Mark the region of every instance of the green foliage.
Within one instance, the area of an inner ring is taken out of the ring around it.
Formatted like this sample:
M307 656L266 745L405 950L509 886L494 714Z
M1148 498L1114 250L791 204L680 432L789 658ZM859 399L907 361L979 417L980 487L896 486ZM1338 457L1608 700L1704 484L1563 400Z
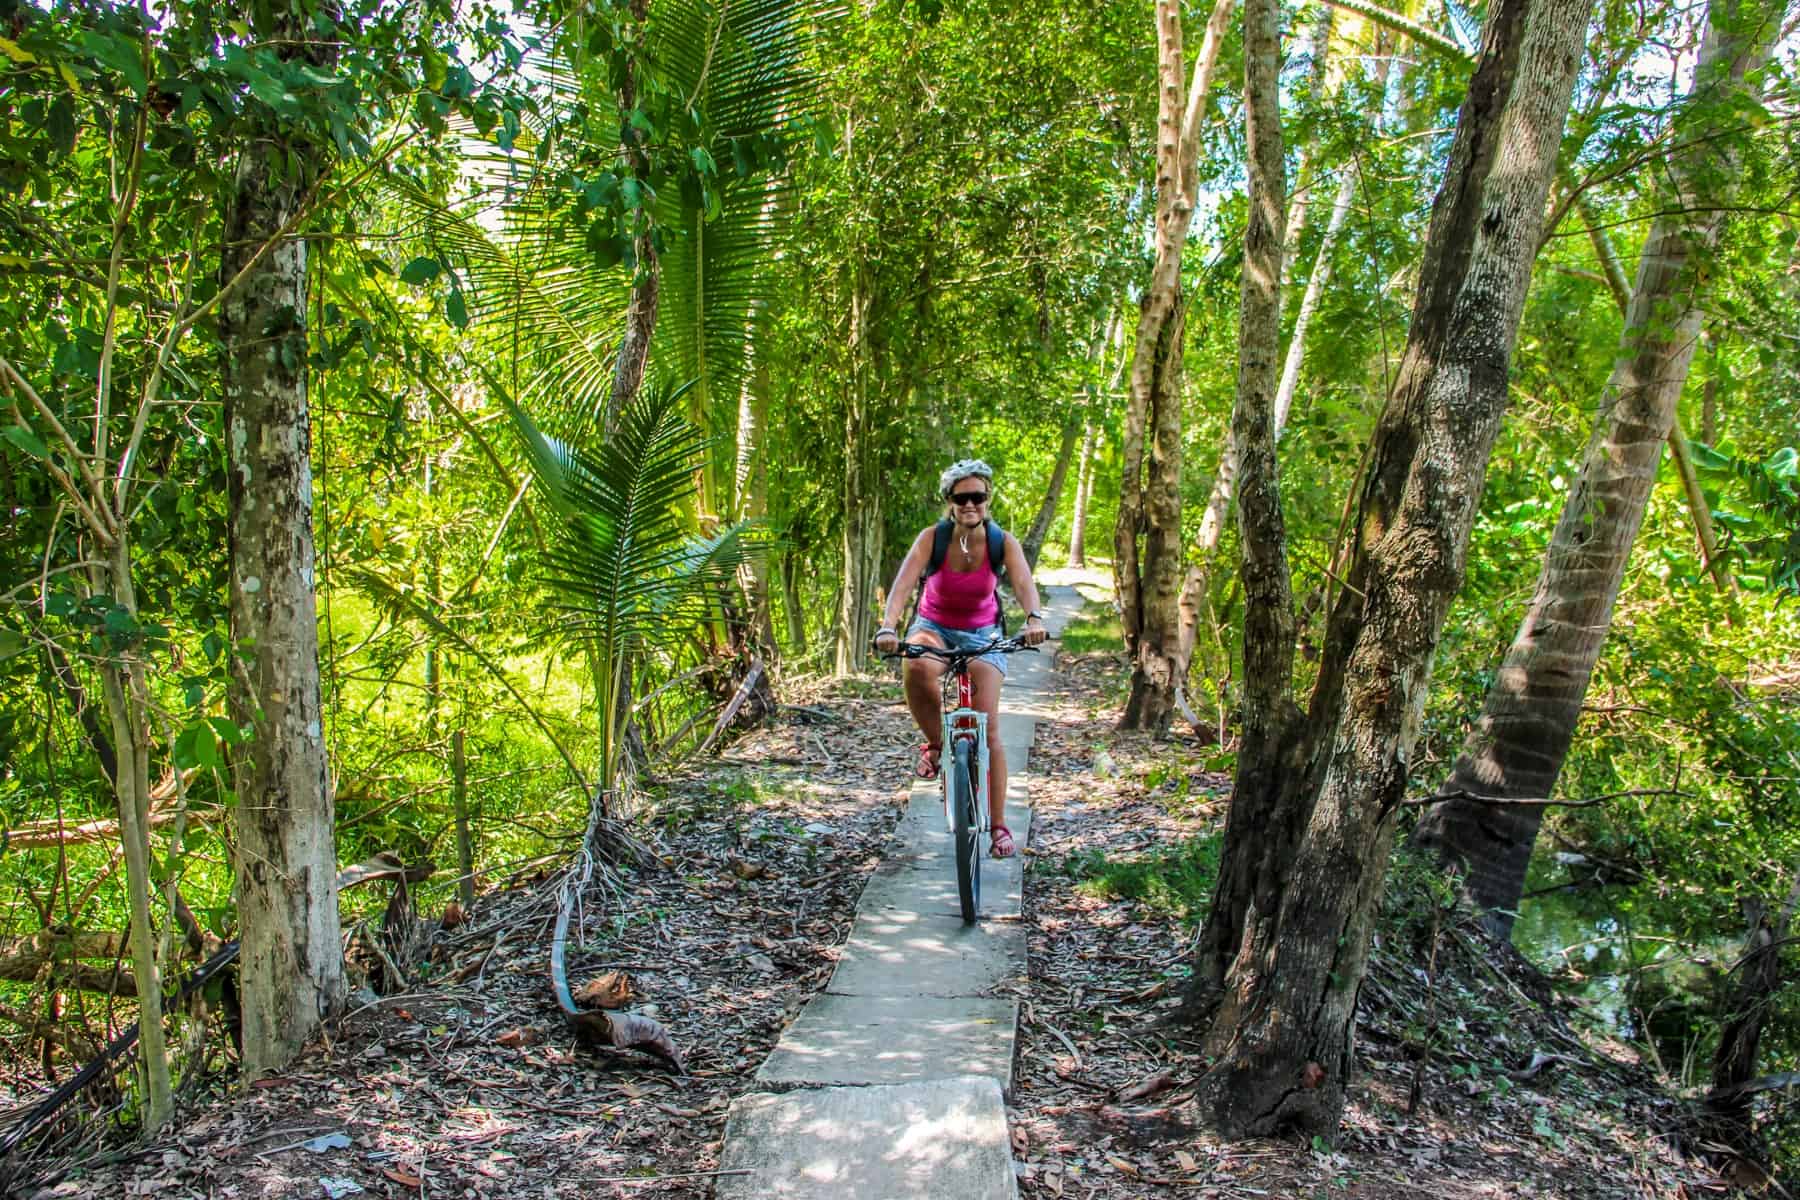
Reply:
M1184 839L1146 854L1114 858L1097 849L1070 854L1063 862L1063 871L1081 882L1081 890L1100 899L1136 901L1152 912L1174 916L1190 926L1197 926L1204 917L1216 882L1223 836L1213 834Z
M1696 443L1692 448L1698 473L1714 486L1707 495L1713 507L1712 515L1724 537L1720 549L1738 563L1742 585L1800 597L1800 452L1791 446L1778 449L1762 463L1733 456Z
M720 590L730 584L750 549L746 528L734 523L706 536L694 535L683 511L695 491L694 473L704 454L704 441L678 409L683 394L652 387L623 413L617 430L590 450L544 435L521 408L508 408L526 447L529 464L558 521L559 536L545 556L546 582L559 597L563 634L592 648L601 742L600 784L610 790L619 767L620 702L633 658L654 647L675 644L716 611Z

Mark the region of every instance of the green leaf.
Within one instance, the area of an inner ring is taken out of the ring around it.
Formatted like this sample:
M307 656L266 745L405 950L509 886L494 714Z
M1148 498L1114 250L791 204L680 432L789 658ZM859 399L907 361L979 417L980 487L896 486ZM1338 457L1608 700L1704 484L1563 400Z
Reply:
M73 107L66 96L58 96L49 106L45 120L45 129L53 144L64 155L73 152L77 131L77 125Z
M11 425L0 430L0 435L15 446L31 457L40 460L48 460L49 454L47 446L29 430L17 425Z
M455 289L450 292L445 304L445 314L448 321L459 330L467 328L470 320L464 294L460 289Z
M416 286L430 282L441 273L442 265L436 258L422 256L412 259L400 272L400 281Z
M17 631L5 628L0 628L0 662L15 656L25 649L28 644L27 639Z

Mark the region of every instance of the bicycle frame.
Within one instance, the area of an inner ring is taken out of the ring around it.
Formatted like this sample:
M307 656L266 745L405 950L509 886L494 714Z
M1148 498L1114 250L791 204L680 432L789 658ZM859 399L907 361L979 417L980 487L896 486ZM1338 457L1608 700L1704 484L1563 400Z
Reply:
M942 745L946 764L954 762L954 746L958 740L973 738L973 760L977 764L976 777L972 782L977 815L976 826L981 835L989 831L989 802L987 794L989 765L988 715L973 706L973 683L965 662L944 673L955 676L957 707L944 709ZM951 810L947 771L939 775L944 782L941 788L947 830L954 828L954 817ZM950 689L946 682L943 690L946 700Z

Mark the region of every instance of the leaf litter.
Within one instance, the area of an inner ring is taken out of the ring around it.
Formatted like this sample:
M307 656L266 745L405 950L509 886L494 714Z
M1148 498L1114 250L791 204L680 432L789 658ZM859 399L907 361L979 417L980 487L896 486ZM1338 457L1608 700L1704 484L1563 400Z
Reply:
M556 880L538 879L485 895L436 940L427 979L399 995L361 999L284 1074L243 1092L223 1092L182 1107L172 1133L114 1159L63 1165L20 1194L48 1200L128 1195L283 1200L341 1195L517 1200L711 1196L727 1109L735 1096L757 1090L754 1075L788 1023L828 981L866 879L880 862L910 786L911 725L893 684L821 683L781 720L745 735L709 763L659 783L655 823L644 823L657 863L621 873L588 901L582 929L571 933L568 970L592 1016L658 1021L678 1046L685 1074L641 1053L591 1045L564 1024L549 988L548 964Z
M743 737L707 766L666 782L656 868L623 874L591 904L568 966L587 1008L659 1021L680 1047L686 1074L637 1053L584 1045L562 1021L546 983L555 882L539 879L484 896L437 941L430 981L358 1007L283 1076L184 1106L174 1133L128 1153L59 1169L33 1199L153 1195L175 1198L461 1197L465 1200L712 1196L726 1113L803 1004L823 988L906 796L914 733L891 682L823 684L784 720ZM1470 965L1427 998L1415 948L1378 936L1357 1024L1357 1065L1339 1145L1219 1141L1193 1111L1192 1084L1207 1063L1192 1031L1169 1026L1197 916L1150 897L1117 898L1082 881L1097 861L1126 861L1221 829L1231 780L1192 739L1157 742L1111 730L1123 667L1116 654L1060 655L1032 754L1033 839L1025 849L1029 975L1022 986L1016 1086L1007 1113L1021 1195L1121 1200L1146 1196L1415 1198L1700 1196L1724 1191L1723 1180L1672 1150L1664 1134L1677 1105L1620 1046L1573 1035L1559 1013L1495 968ZM1415 1025L1426 1010L1447 1034L1422 1055Z
M1112 729L1127 668L1118 654L1061 655L1032 752L1034 818L1025 893L1030 985L1022 997L1016 1085L1008 1110L1022 1196L1133 1200L1143 1196L1424 1198L1551 1197L1694 1197L1726 1191L1716 1173L1674 1151L1666 1134L1679 1104L1621 1044L1573 1033L1566 1012L1522 963L1522 983L1476 953L1475 933L1455 930L1442 946L1462 948L1455 964L1440 964L1437 995L1427 993L1424 948L1408 940L1406 926L1384 912L1356 1025L1356 1068L1338 1146L1271 1140L1226 1143L1207 1130L1191 1095L1207 1063L1196 1030L1169 1023L1187 974L1187 954L1202 913L1181 911L1168 895L1126 896L1094 882L1103 864L1130 863L1222 832L1231 783L1214 744L1181 734L1161 742ZM1425 1014L1436 1014L1436 1034L1424 1043L1418 1028ZM1406 1111L1416 1078L1421 1102Z

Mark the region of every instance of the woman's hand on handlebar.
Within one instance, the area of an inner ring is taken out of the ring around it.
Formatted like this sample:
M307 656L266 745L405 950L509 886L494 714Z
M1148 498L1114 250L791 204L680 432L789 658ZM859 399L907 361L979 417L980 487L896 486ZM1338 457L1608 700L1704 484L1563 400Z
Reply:
M894 653L898 650L900 643L898 635L894 630L884 628L878 631L874 640L875 647L878 652L885 655Z
M1034 617L1027 619L1026 623L1018 636L1019 640L1028 646L1036 646L1048 639L1048 633L1041 619Z

